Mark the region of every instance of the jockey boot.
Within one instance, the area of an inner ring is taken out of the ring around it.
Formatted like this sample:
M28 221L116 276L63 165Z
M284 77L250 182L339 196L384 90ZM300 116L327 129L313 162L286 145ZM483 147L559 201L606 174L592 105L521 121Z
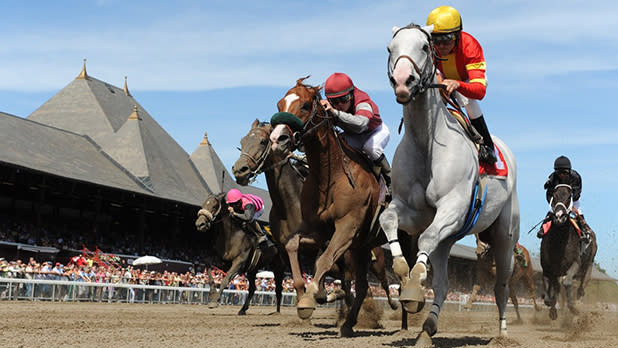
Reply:
M581 238L586 240L587 242L590 238L590 235L591 229L585 220L583 214L578 214L577 218L577 222L582 232L582 236Z
M479 161L492 165L497 161L497 159L494 148L494 144L490 134L483 116L481 116L475 119L471 119L471 123L483 138L483 144L480 145L479 154Z
M545 233L544 232L543 227L543 223L544 225L546 221L547 222L551 215L551 214L549 211L546 216L542 221L541 225L538 231L537 232L537 238L543 238Z
M390 201L392 197L391 176L391 168L389 163L384 154L383 153L380 157L373 162L373 166L374 173L379 180L379 174L381 174L384 180L386 187L386 201Z
M261 249L262 253L267 253L268 249L270 248L274 248L274 244L269 240L266 234L261 227L257 221L254 221L251 225L257 238L257 242L260 249Z

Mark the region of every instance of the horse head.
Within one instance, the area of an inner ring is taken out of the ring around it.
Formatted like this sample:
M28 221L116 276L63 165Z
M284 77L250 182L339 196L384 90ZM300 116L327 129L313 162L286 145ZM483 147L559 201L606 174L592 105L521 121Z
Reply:
M224 194L225 193L221 193L217 195L212 195L208 197L197 214L197 218L195 223L196 229L200 232L205 232L210 230L216 219L224 207L225 204L223 200Z
M279 113L275 114L271 120L274 127L271 137L273 144L273 150L280 151L292 151L299 148L302 137L313 132L325 120L329 119L320 103L321 96L319 87L305 84L302 82L310 76L296 80L296 85L287 91L283 98L278 101L277 105Z
M271 148L270 135L272 131L272 126L268 123L260 122L256 119L253 123L248 134L241 139L241 156L232 167L232 171L238 184L245 186L252 182L263 170L265 164L271 152Z
M425 91L432 82L435 76L435 67L433 63L433 58L435 54L430 35L433 28L432 26L424 27L414 24L410 24L402 28L396 27L392 28L393 36L391 41L387 48L389 55L387 65L387 69L389 80L394 90L397 102L401 104L407 104L417 95Z
M567 184L559 184L555 186L553 194L550 203L553 215L553 222L558 225L562 225L567 222L569 217L572 212L573 201L572 198L572 187Z

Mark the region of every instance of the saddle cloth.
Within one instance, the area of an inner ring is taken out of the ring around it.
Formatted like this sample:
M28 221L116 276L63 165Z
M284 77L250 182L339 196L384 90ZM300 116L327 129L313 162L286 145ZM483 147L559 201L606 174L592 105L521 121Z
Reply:
M505 178L508 174L508 168L503 156L503 153L497 145L494 145L495 152L498 154L497 160L493 165L482 162L480 162L479 169L479 175L483 175L483 174L495 176L501 178Z

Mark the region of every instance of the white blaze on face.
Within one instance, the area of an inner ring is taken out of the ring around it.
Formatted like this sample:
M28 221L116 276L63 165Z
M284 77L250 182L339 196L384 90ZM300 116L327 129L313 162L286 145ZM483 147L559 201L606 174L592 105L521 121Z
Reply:
M278 140L281 135L282 132L287 126L283 124L278 124L273 130L271 133L270 138L272 145L272 149L275 150L278 144Z
M285 105L282 111L283 112L289 112L291 106L293 102L299 99L299 96L294 93L292 93L284 97Z

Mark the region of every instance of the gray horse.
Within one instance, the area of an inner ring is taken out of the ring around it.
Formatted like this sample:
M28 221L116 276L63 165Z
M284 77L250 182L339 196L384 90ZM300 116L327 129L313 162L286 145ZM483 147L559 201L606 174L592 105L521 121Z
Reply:
M448 290L447 263L451 247L462 235L482 233L488 236L496 256L496 282L494 288L499 314L499 335L506 335L505 311L508 292L507 286L513 267L513 248L519 239L519 209L516 191L516 168L513 154L500 139L494 138L495 143L501 150L509 174L505 177L487 176L484 203L476 222L469 230L464 229L479 175L478 151L461 126L449 113L435 84L434 53L430 35L432 27L422 27L412 24L402 28L393 27L393 37L389 47L388 74L398 102L403 105L405 133L396 150L393 161L393 201L380 217L380 223L388 238L393 256L393 269L400 278L402 291L399 299L408 311L414 313L422 309L425 299L421 284L427 275L427 265L429 261L433 273L432 284L435 296L432 307L417 340L417 345L431 344L431 337L437 332L438 316ZM418 239L418 250L416 263L410 272L397 239L398 227Z

